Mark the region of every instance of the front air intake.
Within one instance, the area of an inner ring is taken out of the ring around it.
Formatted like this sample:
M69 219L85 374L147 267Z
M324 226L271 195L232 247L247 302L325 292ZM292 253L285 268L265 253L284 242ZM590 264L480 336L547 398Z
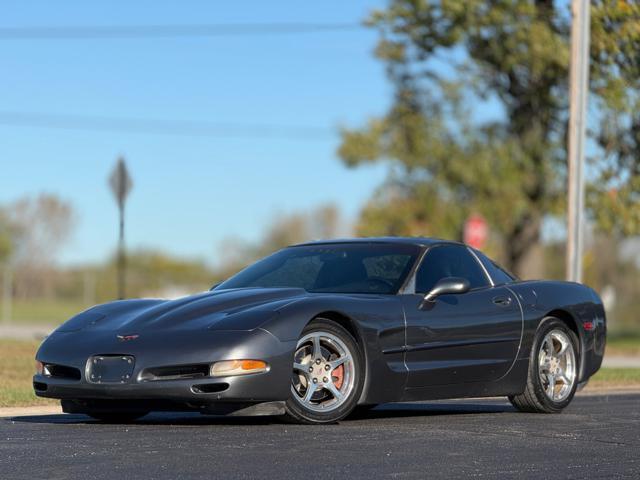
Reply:
M81 380L81 373L79 369L72 367L62 365L52 364L45 364L44 367L47 376L54 378L57 378L73 380Z
M34 380L33 385L34 390L42 392L46 391L48 389L48 385L46 383L40 382L35 382Z
M220 382L218 383L203 384L193 385L191 389L193 392L198 394L205 393L216 393L224 391L229 388L229 384L227 383Z
M189 364L187 365L181 365L157 367L148 368L143 371L140 376L140 380L146 381L174 380L199 378L208 376L210 368L209 364Z

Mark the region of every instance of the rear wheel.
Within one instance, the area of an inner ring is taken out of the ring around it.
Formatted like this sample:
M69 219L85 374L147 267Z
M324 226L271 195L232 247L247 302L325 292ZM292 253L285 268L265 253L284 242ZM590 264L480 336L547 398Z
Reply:
M363 380L363 362L359 347L349 332L337 323L323 319L317 319L308 325L303 331L295 350L290 393L290 397L286 403L286 419L298 423L318 424L335 422L347 416L355 407L362 390Z
M531 355L526 388L522 394L508 397L512 404L518 409L525 412L544 413L558 413L568 406L576 392L579 361L578 339L574 332L569 329L565 323L553 317L544 320L537 333L534 342Z

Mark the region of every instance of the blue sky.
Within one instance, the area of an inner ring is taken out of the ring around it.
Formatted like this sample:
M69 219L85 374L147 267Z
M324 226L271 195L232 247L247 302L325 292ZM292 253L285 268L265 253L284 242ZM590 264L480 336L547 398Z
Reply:
M386 109L391 93L382 65L371 56L377 38L374 31L363 30L342 32L203 38L56 40L0 40L0 111L248 124L320 127L329 133L316 139L235 137L159 135L36 128L0 125L0 204L41 192L57 193L73 203L78 213L77 229L70 245L63 251L61 262L72 263L101 260L113 250L116 240L117 210L105 183L118 155L125 155L135 183L128 207L128 246L160 248L179 255L197 257L216 262L221 240L233 236L256 241L274 214L305 210L330 201L338 205L350 221L386 175L383 166L351 170L344 168L336 156L338 124L356 126ZM259 23L282 22L325 23L359 23L381 1L269 2L154 1L68 2L32 1L2 5L0 27Z

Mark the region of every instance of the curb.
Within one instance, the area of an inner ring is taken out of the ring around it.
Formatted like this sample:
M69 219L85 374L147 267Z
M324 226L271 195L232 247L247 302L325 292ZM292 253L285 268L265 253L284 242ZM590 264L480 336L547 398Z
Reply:
M62 408L58 405L52 405L48 406L19 407L4 407L0 408L0 418L28 416L49 415L62 414Z
M588 386L582 391L577 393L577 395L582 396L600 396L613 395L636 394L640 394L640 386L625 386L620 385L616 386L609 387L603 386L604 387L596 386Z
M611 355L609 356L605 355L602 364L602 368L640 368L640 356L624 355Z

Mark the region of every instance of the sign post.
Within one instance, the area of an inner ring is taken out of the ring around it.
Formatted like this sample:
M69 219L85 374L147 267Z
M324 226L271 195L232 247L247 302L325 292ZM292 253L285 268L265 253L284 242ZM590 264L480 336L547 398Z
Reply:
M119 213L119 236L117 266L117 290L119 299L124 299L126 295L126 265L125 242L125 208L126 200L133 186L132 180L127 170L124 158L120 156L109 178L109 185L118 205Z

